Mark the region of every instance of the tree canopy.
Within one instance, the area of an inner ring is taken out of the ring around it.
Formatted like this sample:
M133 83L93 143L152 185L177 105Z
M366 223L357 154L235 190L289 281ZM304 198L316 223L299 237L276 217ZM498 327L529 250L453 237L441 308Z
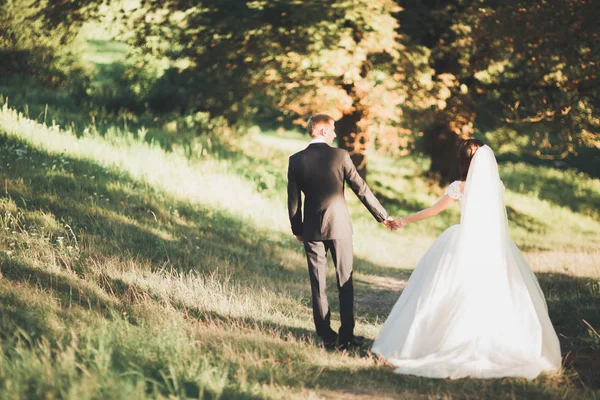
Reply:
M403 106L409 97L430 88L416 83L421 74L427 74L426 58L420 54L407 51L398 30L398 23L394 15L400 8L390 0L288 1L209 1L194 2L178 1L163 3L152 2L139 11L126 16L134 31L133 42L141 48L185 66L177 70L177 79L189 82L202 82L201 90L194 99L198 107L234 118L256 107L258 100L303 124L311 113L328 112L337 120L341 146L349 150L359 169L364 172L366 164L365 149L375 143L395 151L407 148L411 131L402 127Z
M146 0L122 10L122 39L127 40L141 61L135 66L144 69L144 56L168 59L170 67L159 79L156 86L168 90L148 103L158 110L175 106L182 112L207 111L235 122L259 116L269 110L301 124L314 112L329 112L338 122L339 144L350 151L357 166L366 173L366 148L373 146L400 154L422 149L431 157L431 170L442 182L451 179L456 143L463 138L497 131L496 138L540 158L560 158L584 148L599 149L598 76L600 50L598 16L592 0L503 1L491 0L335 0L330 2L281 0L236 0L168 1ZM102 16L101 3L85 0L66 2L14 0L8 3L33 4L36 15L23 20L45 21L35 29L53 29L64 43L86 19ZM3 41L14 47L6 33Z

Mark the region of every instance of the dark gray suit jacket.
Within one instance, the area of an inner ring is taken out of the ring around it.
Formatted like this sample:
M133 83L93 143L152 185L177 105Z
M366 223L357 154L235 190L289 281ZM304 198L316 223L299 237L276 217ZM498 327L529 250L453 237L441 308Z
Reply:
M291 224L294 235L302 235L305 240L322 240L339 239L352 236L352 228L350 218L344 195L344 182L347 181L354 192L379 223L383 221L389 216L387 212L375 197L365 182L359 175L351 160L349 153L345 150L331 147L325 143L315 143L290 157L288 171L288 211ZM302 197L300 193L304 193L304 219L302 215Z

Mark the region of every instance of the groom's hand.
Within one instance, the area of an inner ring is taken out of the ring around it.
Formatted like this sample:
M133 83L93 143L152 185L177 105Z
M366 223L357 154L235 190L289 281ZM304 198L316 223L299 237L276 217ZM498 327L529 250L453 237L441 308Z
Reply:
M295 235L296 239L300 242L303 243L303 236L301 235Z
M388 229L393 230L393 224L394 218L390 216L388 216L387 219L386 219L382 222Z

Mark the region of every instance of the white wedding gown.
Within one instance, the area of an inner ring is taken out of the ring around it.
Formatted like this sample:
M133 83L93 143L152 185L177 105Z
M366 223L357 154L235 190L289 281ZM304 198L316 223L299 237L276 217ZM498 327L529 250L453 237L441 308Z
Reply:
M459 200L461 208L461 224L450 227L438 237L419 262L373 345L372 352L387 360L396 367L395 373L441 378L473 378L523 377L533 380L541 371L555 371L560 369L561 357L559 341L549 318L545 300L537 280L521 253L509 237L503 197L504 187L499 177L496 161L492 151L487 145L477 150L470 167L463 195L460 191L460 181L453 182L446 191L446 195Z

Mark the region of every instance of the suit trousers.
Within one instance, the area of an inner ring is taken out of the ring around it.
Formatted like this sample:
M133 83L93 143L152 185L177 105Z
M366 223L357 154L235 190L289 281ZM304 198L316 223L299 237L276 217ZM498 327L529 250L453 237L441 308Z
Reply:
M312 241L303 241L307 257L309 275L311 284L313 316L317 334L325 341L332 342L336 340L336 334L330 325L330 311L326 291L327 252L331 252L332 259L336 270L337 285L339 297L341 325L339 331L339 344L347 344L352 339L354 326L354 310L352 274L353 258L353 248L352 237L344 239L339 239Z

